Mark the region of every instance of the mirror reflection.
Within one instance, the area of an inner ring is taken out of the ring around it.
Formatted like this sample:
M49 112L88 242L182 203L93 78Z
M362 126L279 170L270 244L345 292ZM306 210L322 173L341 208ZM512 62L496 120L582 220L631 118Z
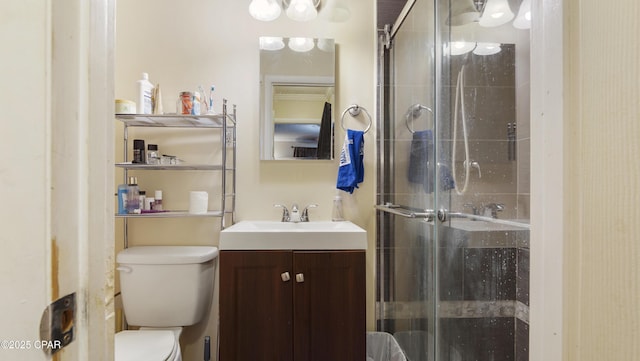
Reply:
M334 118L332 106L335 95L335 48L333 39L277 38L260 37L260 41L261 119L260 160L302 160L333 159L333 130Z

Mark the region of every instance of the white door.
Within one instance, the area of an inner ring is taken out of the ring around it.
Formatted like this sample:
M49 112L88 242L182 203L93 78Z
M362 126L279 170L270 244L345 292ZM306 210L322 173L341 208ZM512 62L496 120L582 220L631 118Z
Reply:
M113 2L72 0L54 1L25 0L0 3L0 42L3 46L0 62L0 242L2 249L0 256L0 360L111 360L113 356L113 164L113 78L112 74ZM65 313L64 331L67 335L72 330L73 342L52 356L46 352L59 345L58 340L45 343L40 331L42 313L50 303L68 294L75 294L75 314Z

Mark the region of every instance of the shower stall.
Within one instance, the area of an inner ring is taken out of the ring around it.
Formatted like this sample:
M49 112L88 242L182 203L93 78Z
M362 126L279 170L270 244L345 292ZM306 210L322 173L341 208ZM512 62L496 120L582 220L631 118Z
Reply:
M529 32L526 25L529 0L409 0L397 23L380 32L378 135L376 330L393 335L409 361L528 361L529 264Z

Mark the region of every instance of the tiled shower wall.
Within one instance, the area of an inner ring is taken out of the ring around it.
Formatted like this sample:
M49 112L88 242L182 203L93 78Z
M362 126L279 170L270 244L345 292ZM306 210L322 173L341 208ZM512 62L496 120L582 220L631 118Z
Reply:
M438 360L456 360L471 361L480 360L503 361L528 361L529 267L529 249L528 245L529 231L525 229L516 229L494 231L488 224L487 231L470 232L457 229L453 226L444 228L444 238L440 243L438 259L439 259L439 338L440 354Z
M450 98L444 103L450 105L441 108L449 113L443 115L443 119L454 119L454 107L457 81L460 69L464 65L465 108L470 160L478 163L480 169L472 168L470 172L467 192L463 195L452 194L450 209L472 214L474 210L483 215L483 206L492 203L504 204L505 209L498 214L498 218L525 220L529 220L529 146L529 83L528 40L523 38L516 44L502 44L502 51L496 55L481 56L470 53L460 56L450 57L450 64L445 64L444 68L449 69L447 94ZM461 113L457 116L458 126L456 139L456 176L459 190L463 186L465 175L463 163L465 159ZM508 126L515 126L516 132L515 144L508 140ZM447 133L453 135L453 125L443 124ZM515 150L515 154L510 157L509 147Z

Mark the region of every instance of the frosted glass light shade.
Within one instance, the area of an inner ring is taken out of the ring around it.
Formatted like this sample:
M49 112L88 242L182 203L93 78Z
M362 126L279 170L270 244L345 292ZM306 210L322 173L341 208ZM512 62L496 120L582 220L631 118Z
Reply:
M453 56L466 54L467 53L471 51L476 47L476 43L474 42L457 41L455 42L450 42L448 47L449 53L449 54Z
M523 0L521 4L516 18L513 23L513 26L518 29L531 29L531 0Z
M460 26L479 21L480 14L476 8L473 0L459 0L457 1L452 1L451 4L450 17L448 20L448 24L452 26Z
M309 38L295 37L293 37L289 39L288 45L291 50L298 52L306 52L314 48L314 43L313 39Z
M510 8L507 0L487 0L483 13L479 21L479 25L485 27L496 27L504 24L512 20L515 16Z
M274 51L282 49L285 45L282 37L261 37L259 38L260 44L260 49L265 50Z
M319 49L326 52L333 52L335 49L335 42L333 39L319 38L317 41L317 45L318 49Z
M501 50L501 44L497 43L478 43L473 51L474 54L479 55L491 55L499 53Z
M279 3L275 0L252 0L249 6L249 11L252 17L258 20L263 21L271 21L277 19L280 15L282 10Z
M350 10L348 6L344 0L327 0L326 5L323 6L321 13L321 17L331 22L343 22L347 21L350 17Z
M312 0L291 0L288 7L286 11L287 16L293 20L300 21L307 21L315 19L317 16L317 11L314 5Z

